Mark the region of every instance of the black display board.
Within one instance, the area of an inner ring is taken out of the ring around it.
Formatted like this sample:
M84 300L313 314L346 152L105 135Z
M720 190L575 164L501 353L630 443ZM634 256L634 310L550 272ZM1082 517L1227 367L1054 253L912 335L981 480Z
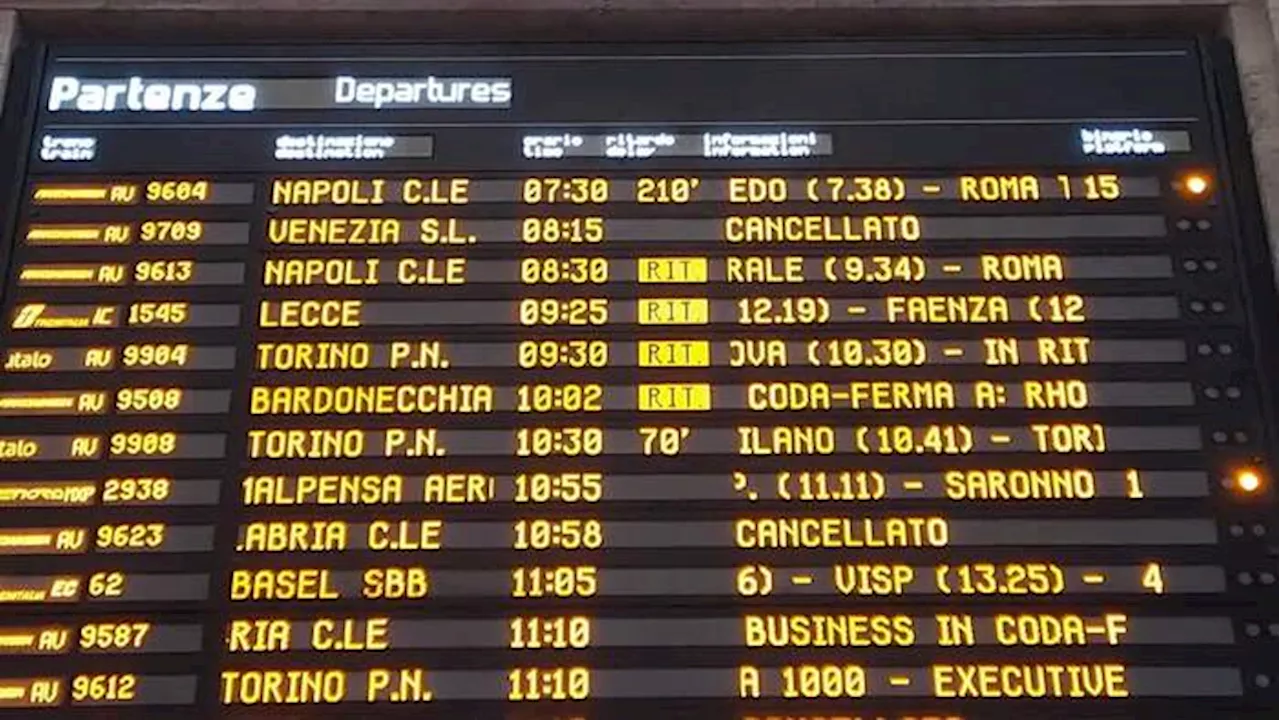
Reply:
M20 717L857 718L862 720L1275 717L1275 288L1224 53L1198 41L1015 41L757 45L38 48L24 54L9 92L10 196L0 356L0 708Z

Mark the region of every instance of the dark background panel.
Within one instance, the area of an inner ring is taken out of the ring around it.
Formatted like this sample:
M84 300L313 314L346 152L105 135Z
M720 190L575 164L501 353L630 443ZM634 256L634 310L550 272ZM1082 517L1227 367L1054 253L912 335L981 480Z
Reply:
M899 57L866 57L834 64L789 60L714 61L679 65L669 60L586 61L547 60L411 63L417 73L423 66L440 76L453 69L468 75L509 74L516 78L518 100L511 111L260 112L218 118L172 117L151 113L75 117L45 114L43 119L87 129L89 124L122 124L136 127L116 142L109 127L98 131L108 147L98 162L64 167L69 172L130 175L137 174L236 173L238 178L260 178L279 173L349 174L355 166L342 163L277 165L269 161L270 135L251 131L162 129L190 119L213 129L223 120L267 121L299 126L323 120L363 125L391 121L452 124L430 132L437 137L437 156L428 166L458 173L484 171L563 173L572 168L643 173L649 168L688 170L716 167L716 162L611 163L606 161L544 164L521 160L515 155L517 130L474 123L515 121L557 127L559 122L622 123L810 121L837 125L837 155L813 161L744 162L750 168L908 168L961 172L969 168L1029 168L1077 165L1154 169L1166 176L1182 172L1189 162L1216 169L1224 177L1243 163L1237 151L1225 152L1243 125L1222 111L1213 83L1200 83L1199 62L1209 63L1192 41L1117 42L1081 41L1052 47L1034 40L1002 43L866 44L832 46L827 50ZM800 703L789 708L763 702L748 709L734 702L596 702L529 711L497 704L376 708L388 716L426 716L602 718L767 716L770 711L817 714L842 713L866 719L903 720L916 708L955 712L970 720L994 720L1036 713L1046 717L1149 717L1248 716L1249 708L1271 707L1275 699L1250 676L1256 672L1274 673L1274 593L1260 587L1264 564L1274 565L1274 540L1249 537L1251 524L1264 521L1259 514L1244 512L1219 494L1212 509L1218 522L1224 546L1167 551L1187 561L1225 564L1231 590L1222 596L1186 602L1180 609L1203 608L1253 622L1259 617L1258 595L1270 597L1271 635L1241 640L1237 647L1199 655L1190 647L1151 662L1233 664L1243 666L1247 700L1134 700L1098 702L1067 709L1064 704L999 701L885 700ZM1266 315L1268 283L1257 277L1243 283L1241 269L1257 256L1264 240L1236 218L1249 216L1252 206L1236 205L1248 190L1232 186L1220 205L1187 209L1178 205L1160 206L1171 217L1213 221L1215 254L1234 246L1238 255L1216 282L1189 276L1176 278L1177 292L1186 301L1238 286L1254 311L1252 330L1233 311L1230 324L1193 320L1187 327L1161 326L1160 330L1186 331L1190 350L1208 337L1246 338L1265 349L1267 339L1259 330L1275 319ZM1191 130L1195 153L1183 157L1086 160L1078 156L1072 133L1078 123L1137 119ZM274 512L271 508L242 509L228 492L219 516L221 549L210 556L164 558L162 563L141 554L112 565L101 555L88 562L63 558L48 567L97 569L124 566L155 571L211 571L214 597L222 596L226 568L280 564L276 557L233 557L228 544L237 523ZM89 47L55 51L54 57L94 55L135 56L158 54L171 58L160 64L120 61L120 65L51 61L51 67L88 76L118 77L127 70L172 72L172 77L207 75L175 58L199 53L234 58L243 48L104 49ZM330 56L399 55L423 52L415 48L370 47L299 49L298 47L252 48L252 54L278 56L264 65L234 62L212 64L222 77L241 71L247 78L346 70L356 61L305 63L284 59L302 53ZM671 566L694 557L717 565L734 562L744 553L731 551L632 551L604 552L601 566L614 560L626 565ZM325 663L354 666L351 657L286 659L230 656L210 641L203 657L207 667L249 663L279 667ZM241 333L190 333L206 344L240 344L238 379L249 377L252 304L243 305ZM1196 383L1219 377L1222 367L1265 381L1273 364L1236 358L1224 362L1200 361L1190 369ZM346 706L333 708L286 708L274 711L244 710L244 717L369 717L367 707ZM448 565L503 568L515 563L531 564L530 553L500 552L451 555ZM529 46L469 47L432 48L431 56L565 53L562 48ZM1274 413L1261 421L1228 410L1200 415L1205 428L1243 424L1274 436ZM223 617L246 614L250 608L211 600L196 606L207 609L206 638L219 638ZM185 461L182 472L190 477L205 471L235 477L249 464L238 460L242 448L233 440L228 461L217 468ZM1219 471L1241 461L1238 449L1218 443L1202 457L1185 459ZM713 472L724 458L690 457L646 462L656 471L673 466ZM205 669L200 690L200 708L210 717L219 716L213 671ZM1139 561L1149 548L1125 548L1110 552L1102 548L1072 556L1100 563L1119 555ZM712 657L681 652L678 657L646 655L646 661L667 666L713 664ZM1174 415L1119 410L1107 417L1151 424L1167 424ZM471 618L502 613L519 603L504 601L456 608ZM239 398L229 432L234 436L262 423L244 419L244 388L237 388ZM964 548L953 552L953 557L1016 557L1024 549L1006 547L997 551ZM256 236L261 235L262 197L250 208L224 209L228 214L252 219ZM1177 251L1196 255L1205 234L1175 234ZM373 61L360 75L399 74L405 63ZM596 461L547 458L527 462L541 467L592 466ZM130 711L78 709L65 713L70 717L127 717ZM1169 503L1146 511L1156 515L1187 517L1187 503ZM261 247L247 248L248 278L260 277ZM706 51L707 47L636 48L641 54ZM737 612L744 603L713 600L711 606L726 616ZM599 649L583 654L595 665L625 663L625 657L599 658ZM416 171L419 163L384 163L376 171ZM719 507L681 507L706 518L725 515ZM587 329L537 331L538 336L582 336ZM319 507L316 513L366 517L372 513ZM659 507L633 507L623 514L642 517L665 511ZM101 424L130 428L154 425L148 418ZM309 423L293 418L275 425L337 425L332 418ZM1152 461L1182 468L1184 457L1166 454ZM785 551L762 554L780 561L811 554ZM622 464L615 459L603 463L618 471L636 471L631 459ZM184 426L204 430L216 423L207 419L185 420ZM166 668L176 673L198 665L192 657ZM35 424L4 422L4 433L24 431ZM770 46L768 52L811 51L809 46ZM1214 81L1227 77L1215 60L1206 73ZM770 656L810 659L811 652L772 652ZM650 335L672 337L680 328L644 329ZM762 466L795 466L793 460L770 458ZM574 48L572 52L617 53L616 48ZM922 664L933 660L932 652L908 652ZM310 296L341 294L315 288L296 292ZM542 380L577 381L567 374L550 373ZM183 519L200 520L200 509L183 509ZM42 93L33 72L29 100ZM938 597L901 606L934 607ZM69 422L43 421L39 427L73 427ZM274 292L255 289L246 294L251 301ZM379 604L362 601L359 612L375 612ZM16 157L26 154L20 140L10 143ZM975 327L955 327L955 335L976 334ZM289 564L313 564L311 557L291 557ZM152 607L157 618L171 615L171 608ZM734 47L724 52L760 52L762 48ZM121 210L111 216L140 217L135 210ZM569 604L552 602L536 606L561 610ZM769 253L777 246L760 246L742 250ZM516 338L515 330L498 334L497 341ZM151 509L148 517L170 516L167 510ZM941 52L953 55L945 62L927 55ZM518 214L527 208L515 207L492 211ZM1037 122L1014 125L1001 122L1012 118ZM1053 516L1066 515L1075 508L1054 508ZM604 213L616 217L627 211L608 207ZM92 669L111 667L99 657ZM280 381L305 381L297 376L280 376ZM567 553L547 553L546 557L573 558ZM0 345L12 345L11 338L0 334ZM348 565L357 560L347 553L340 561ZM798 331L790 327L776 333L790 336ZM720 651L713 661L732 662ZM385 426L381 418L360 425ZM1257 457L1272 468L1274 457ZM381 329L368 333L382 337L390 333ZM169 331L164 337L180 337L186 333ZM964 465L983 461L979 458L965 458ZM964 514L985 511L969 506ZM1006 656L992 650L983 657ZM190 603L173 612L193 610ZM477 657L459 665L483 662ZM469 213L490 209L472 206ZM597 604L572 603L590 609ZM85 382L103 382L92 375Z

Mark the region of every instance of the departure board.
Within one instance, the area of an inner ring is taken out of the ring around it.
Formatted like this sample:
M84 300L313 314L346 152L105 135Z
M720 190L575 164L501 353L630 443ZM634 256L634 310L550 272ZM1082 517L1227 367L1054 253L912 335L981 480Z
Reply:
M9 92L11 175L0 370L0 717L891 720L1262 718L1276 714L1275 287L1222 58L1203 41L1020 41L598 46L43 47L28 49Z

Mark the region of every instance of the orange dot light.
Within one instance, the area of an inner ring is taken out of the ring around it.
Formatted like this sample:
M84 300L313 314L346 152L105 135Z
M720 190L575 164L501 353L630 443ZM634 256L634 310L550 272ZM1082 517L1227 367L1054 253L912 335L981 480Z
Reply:
M1182 186L1186 193L1195 196L1201 196L1206 194L1209 190L1211 186L1209 178L1202 174L1194 173L1185 176L1182 180Z
M1257 471L1250 469L1239 470L1235 475L1235 486L1241 491L1247 493L1253 493L1259 491L1262 487L1262 479Z

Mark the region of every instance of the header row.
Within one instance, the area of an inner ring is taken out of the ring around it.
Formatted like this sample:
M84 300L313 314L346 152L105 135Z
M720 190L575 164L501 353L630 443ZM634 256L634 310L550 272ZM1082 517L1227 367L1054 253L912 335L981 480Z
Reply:
M151 48L52 52L41 88L39 109L49 122L109 116L227 122L245 114L298 112L311 117L341 117L344 112L391 114L398 120L557 122L768 122L802 126L827 121L1069 120L1079 122L1194 121L1203 106L1202 88L1184 81L1197 73L1198 53L1190 43L1042 44L1034 47L994 43L968 48L944 44L903 46L817 45L791 51L768 45L648 46L643 53L627 54L610 47L537 47L401 48L389 55L385 46L336 50L327 46L291 48L286 56L259 48L218 48L193 52Z

